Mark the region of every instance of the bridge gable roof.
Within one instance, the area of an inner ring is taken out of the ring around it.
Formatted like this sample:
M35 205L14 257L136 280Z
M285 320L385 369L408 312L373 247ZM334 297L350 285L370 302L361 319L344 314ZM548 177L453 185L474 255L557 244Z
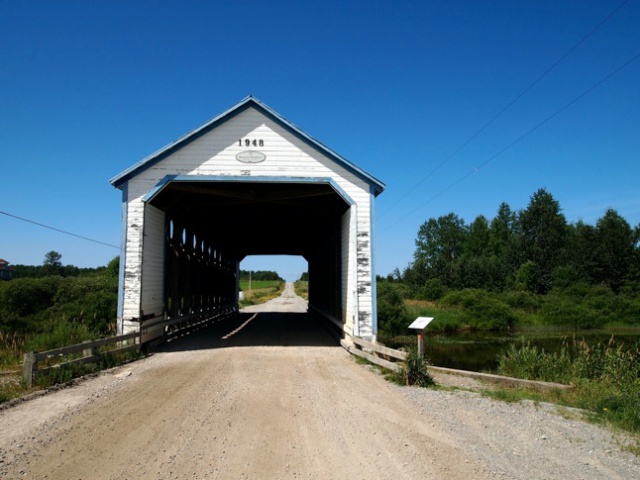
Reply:
M253 96L248 96L230 109L215 117L201 126L162 148L111 179L110 183L117 188L121 188L126 181L136 176L212 130L250 108L255 109L281 126L309 146L352 173L370 185L371 192L376 196L384 190L385 185L380 181L309 135Z

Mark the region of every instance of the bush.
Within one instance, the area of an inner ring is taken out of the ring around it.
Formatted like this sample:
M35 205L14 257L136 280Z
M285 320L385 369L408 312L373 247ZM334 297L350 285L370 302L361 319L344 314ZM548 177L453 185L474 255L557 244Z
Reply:
M409 351L406 359L399 371L390 373L385 376L386 379L401 386L410 386L427 387L434 386L435 382L433 378L429 373L428 368L431 363L426 357L420 357L416 349L412 347Z
M623 296L615 295L607 286L590 286L584 283L579 283L565 289L555 289L543 298L543 305L540 312L544 322L548 324L570 326L576 329L585 329L598 328L608 323L633 323L633 302Z
M384 334L394 336L407 333L408 327L410 320L399 289L395 284L387 282L382 282L378 285L377 294L377 301L378 323L379 330Z
M482 290L472 289L466 289L446 294L439 303L446 306L457 306L463 308L463 319L470 328L482 330L505 330L509 329L514 325L516 318L514 314L508 305L500 300L494 295Z
M48 322L43 332L37 334L30 337L26 343L26 351L43 351L56 348L60 348L69 345L77 344L87 340L95 339L100 336L96 332L89 329L87 325L68 321L64 319L58 319Z
M501 300L511 307L511 308L523 310L530 313L536 312L540 307L540 299L538 295L525 291L506 291L500 295Z
M545 298L541 312L541 316L544 322L551 325L558 325L571 326L574 330L596 328L604 323L603 318L598 316L596 312L581 303L577 303L569 297L564 297L551 295Z
M591 410L599 418L632 432L640 433L640 341L632 345L617 344L612 338L608 344L589 345L584 340L565 345L560 354L551 354L527 344L518 348L513 346L499 358L499 374L521 378L574 384L576 389L572 403L579 407Z
M428 371L428 366L430 365L430 361L426 358L419 355L416 349L413 349L408 352L407 358L402 368L401 372L406 385L411 386L427 387L435 385L435 381Z
M28 278L22 279L15 279L6 283L0 291L0 317L3 323L7 324L17 320L21 317L25 317L46 309L53 305L55 296L62 277L45 277L37 279Z
M438 279L428 279L418 293L417 298L421 300L428 300L432 301L440 299L446 292L447 290L444 284Z
M513 343L508 350L499 357L498 371L500 374L520 378L562 383L569 383L572 377L571 371L572 367L572 362L567 350L563 348L559 353L548 353L543 349L533 346L529 342L517 348Z

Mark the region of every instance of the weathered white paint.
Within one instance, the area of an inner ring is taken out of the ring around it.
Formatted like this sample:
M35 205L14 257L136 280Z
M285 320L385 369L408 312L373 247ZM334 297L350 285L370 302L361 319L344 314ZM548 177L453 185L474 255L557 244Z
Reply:
M141 313L159 313L162 307L162 280L147 280L148 275L161 279L162 251L161 242L165 239L158 231L163 220L162 212L144 203L143 198L167 176L204 176L225 177L252 176L282 178L331 178L355 203L342 217L342 277L343 325L348 333L366 337L373 336L373 313L371 254L371 185L360 176L309 144L257 109L250 107L182 147L153 165L137 173L129 179L126 192L127 236L126 234L124 289L122 316L124 322L140 317ZM250 150L259 150L267 157L259 163L243 163L237 160L237 155ZM262 147L244 147L244 139L263 141ZM151 236L160 240L149 241Z
M164 229L165 216L164 212L150 205L146 205L145 210L145 214L143 244L143 257L141 303L141 314L145 316L152 315L157 316L161 316L164 310L164 283L163 285L164 271L165 240Z

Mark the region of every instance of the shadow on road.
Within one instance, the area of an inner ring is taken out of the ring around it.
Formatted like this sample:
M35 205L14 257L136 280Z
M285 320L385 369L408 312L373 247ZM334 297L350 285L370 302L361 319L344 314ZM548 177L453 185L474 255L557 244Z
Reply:
M285 313L275 312L247 313L243 312L233 318L220 321L202 329L158 347L157 351L167 352L232 347L273 346L291 347L302 346L322 347L339 346L339 341L329 334L328 327L310 313Z

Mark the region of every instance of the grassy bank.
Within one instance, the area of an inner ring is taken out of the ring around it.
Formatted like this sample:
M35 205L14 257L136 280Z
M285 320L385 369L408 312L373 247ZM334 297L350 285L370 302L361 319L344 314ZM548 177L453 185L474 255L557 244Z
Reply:
M299 280L295 282L294 283L294 290L296 294L297 295L305 299L306 300L308 300L308 281L305 281Z
M271 280L251 281L251 289L249 290L249 280L240 280L240 288L244 293L244 299L239 302L241 307L244 307L264 303L281 295L282 291L284 290L285 282L278 280Z
M571 331L617 327L621 328L638 326L640 322L640 299L633 295L614 295L606 289L594 287L582 290L558 291L545 295L537 295L522 291L489 292L476 289L467 289L449 292L436 300L417 299L408 297L405 285L381 283L378 289L378 306L380 330L389 335L408 334L406 326L418 316L433 316L437 320L430 326L430 330L445 333L467 331L511 331L530 328L539 329L544 328Z
M580 408L589 412L592 420L611 425L636 435L640 435L640 341L630 345L617 343L613 338L608 344L589 345L584 341L570 340L559 353L550 353L528 344L518 348L513 347L500 357L499 374L529 379L563 383L574 385L574 390L569 392L557 392L547 399L560 404Z

